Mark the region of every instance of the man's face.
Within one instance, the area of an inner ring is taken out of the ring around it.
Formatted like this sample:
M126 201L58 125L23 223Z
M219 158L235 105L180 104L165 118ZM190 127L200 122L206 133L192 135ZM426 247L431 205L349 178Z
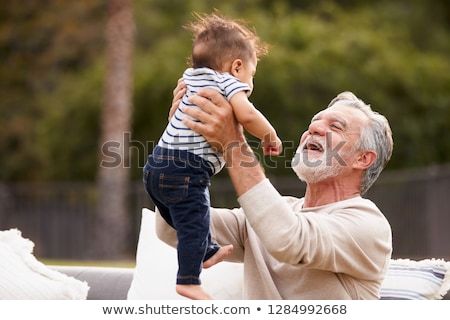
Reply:
M337 177L337 176L346 174L350 170L357 153L355 149L355 145L359 140L361 127L367 125L368 120L363 112L353 107L338 103L320 112L314 116L307 131L304 132L301 138L299 146L292 162L292 167L300 179L308 183L315 183Z

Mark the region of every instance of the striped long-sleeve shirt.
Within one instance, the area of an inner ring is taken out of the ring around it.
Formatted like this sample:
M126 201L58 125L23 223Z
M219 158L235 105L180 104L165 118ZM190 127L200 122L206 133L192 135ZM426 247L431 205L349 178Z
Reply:
M224 160L222 155L213 150L204 137L194 132L183 124L182 119L188 116L181 110L182 106L199 108L188 101L188 97L193 94L204 88L211 88L217 90L228 100L237 92L250 90L249 86L227 73L220 73L208 68L188 68L182 76L187 87L187 91L174 115L165 130L158 143L159 146L170 149L179 149L186 150L200 156L211 163L214 174L218 173L224 166ZM195 122L200 120L193 119Z

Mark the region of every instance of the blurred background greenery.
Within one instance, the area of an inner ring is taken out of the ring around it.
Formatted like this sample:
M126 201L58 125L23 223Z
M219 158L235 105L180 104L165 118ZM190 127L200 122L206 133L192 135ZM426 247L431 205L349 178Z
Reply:
M395 149L388 169L426 166L450 161L450 12L450 2L442 0L385 0L375 1L339 0L332 1L262 0L137 0L133 2L135 25L135 43L133 63L133 108L131 162L132 178L138 179L149 151L165 127L173 89L186 66L191 47L191 35L181 27L192 19L192 11L208 13L216 8L229 17L247 20L263 40L271 45L270 54L259 63L252 101L272 122L285 142L286 154L273 160L271 172L278 175L292 174L284 164L291 158L300 135L305 129L312 115L325 106L340 91L351 90L377 110L387 116L394 131ZM104 29L107 17L105 1L95 0L64 1L60 0L5 1L0 12L0 53L2 64L0 71L0 181L94 181L98 167L99 116L102 101L105 66L105 50Z
M393 174L367 195L379 205L393 226L395 253L402 255L429 256L448 255L449 233L448 196L450 153L450 2L443 0L333 0L107 0L33 0L3 1L0 11L0 180L0 228L18 227L37 244L37 251L47 258L113 258L133 256L139 230L140 209L150 204L141 184L141 170L149 153L165 128L173 90L187 63L191 50L191 34L182 27L193 19L192 12L208 13L216 9L228 17L245 20L254 27L260 38L271 46L269 54L260 61L251 100L274 125L284 143L284 152L280 157L262 158L257 141L248 136L273 182L281 193L301 195L302 187L288 166L302 134L313 116L340 92L350 90L389 119L394 135L394 154L387 168ZM106 107L113 101L122 102L124 95L115 98L108 81L114 67L109 59L116 34L106 31L112 20L118 34L124 30L124 20L134 28L134 37L123 36L116 47L131 53L132 70L127 70L122 80L132 78L132 85L118 79L132 98L122 105L132 117L125 125L109 133L122 135L125 146L121 165L107 171L100 166ZM230 206L237 201L224 169L213 184L211 190L213 205ZM112 19L124 9L133 11L132 20ZM418 175L408 170L423 169Z

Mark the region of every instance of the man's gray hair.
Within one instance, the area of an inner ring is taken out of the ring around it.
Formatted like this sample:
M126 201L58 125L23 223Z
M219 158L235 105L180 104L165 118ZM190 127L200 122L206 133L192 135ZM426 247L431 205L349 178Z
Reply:
M371 187L387 164L391 157L393 149L393 141L391 129L387 119L382 115L372 110L370 105L367 104L351 92L346 91L341 93L332 100L328 106L330 107L337 103L354 107L362 111L369 119L369 126L361 126L360 137L359 141L355 147L355 151L374 150L377 156L373 165L365 170L360 189L362 195Z

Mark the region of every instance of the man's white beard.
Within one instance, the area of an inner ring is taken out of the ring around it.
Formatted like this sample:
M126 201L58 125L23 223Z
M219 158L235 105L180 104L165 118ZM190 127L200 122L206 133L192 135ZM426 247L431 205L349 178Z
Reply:
M304 145L302 143L298 148L291 162L291 166L294 172L296 173L300 180L304 181L307 183L317 183L337 176L343 171L344 167L338 163L335 159L330 159L332 160L326 158L326 146L324 146L324 150L325 150L319 158L308 159L307 154L303 149Z

